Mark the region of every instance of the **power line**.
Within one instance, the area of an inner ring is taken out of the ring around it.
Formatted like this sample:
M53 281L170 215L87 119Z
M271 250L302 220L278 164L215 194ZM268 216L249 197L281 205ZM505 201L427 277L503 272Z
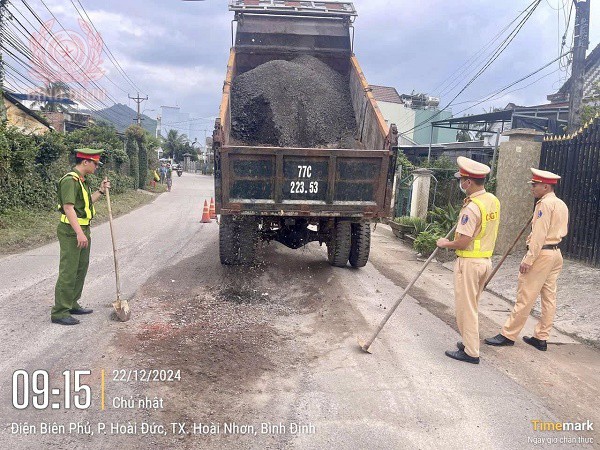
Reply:
M95 81L91 79L81 67L71 56L54 34L47 27L38 15L25 0L21 1L49 35L58 45L63 51L75 64L77 68L89 81L93 86L97 88L99 92L103 92L110 101L117 103L104 89L101 88ZM94 93L89 90L78 80L74 80L82 89L106 107L109 105L104 104ZM44 48L41 49L50 56L54 61L66 74L70 72L52 55ZM33 27L33 25L19 10L19 14ZM33 39L35 39L27 29L21 25L31 37Z
M495 97L501 93L509 89L515 85L523 81L540 72L546 68L549 67L565 55L563 54L542 66L529 74L524 76L504 87L487 96L487 97L483 99L478 101L474 104L458 112L457 115L462 113L480 104L493 99ZM425 126L420 126L419 130L427 127L429 124ZM545 75L546 77L552 73Z
M505 93L500 97L496 97L495 95L497 91L496 90L478 99L459 102L454 103L453 106L455 106L473 103L478 103L481 101L486 101L488 96L494 96L489 100L495 100L504 97L509 94L526 88L535 84L545 78L559 71L561 69L557 69L544 75L530 83L526 85L513 90L509 91ZM461 111L456 114L459 114L463 111ZM472 106L477 106L476 104Z
M56 21L65 33L69 33L62 24L54 14L48 7L44 1L45 0L40 0L46 9ZM85 72L77 63L72 57L68 51L61 46L62 49L65 50L65 54L80 68L82 73L93 83L95 83ZM104 77L124 93L128 92L114 82L108 75L104 74ZM46 28L44 23L43 24L44 28L50 33L52 32ZM60 44L60 43L55 37L55 41Z
M471 79L454 97L447 105L428 118L401 134L407 133L420 127L424 124L429 122L451 106L456 99L489 67L499 57L515 38L541 2L541 0L536 0L532 7L511 33L500 45L494 53L488 60L486 63Z
M443 83L437 85L432 91L437 93L440 98L446 91L443 87L447 84L447 80L451 80L447 87L451 86L454 81L467 72L470 67L477 63L480 57L478 56L482 54L490 47L524 14L533 4L536 0L533 1L526 9L522 11L508 24L499 32L484 46L469 59L447 77ZM438 88L443 90L438 92Z
M44 64L38 60L31 53L29 49L25 48L12 31L9 31L6 35L11 46L17 51L25 57L27 61L24 60L11 52L11 54L16 61L23 67L30 72L39 70L36 67L31 65L30 62L41 67ZM97 102L94 102L88 99L88 101L82 103L89 103L93 110L93 104L97 107L99 103L103 107L109 107L101 101ZM37 83L29 79L27 79L34 87L36 91L40 88ZM48 72L53 72L53 68L45 67ZM80 84L85 91L91 93L84 86Z
M106 104L78 80L74 80L81 88L85 92L91 97L90 99L84 100L82 103L90 105L89 106L95 113L94 103L97 108L99 103L104 109L110 106ZM21 33L25 38L29 37L29 40L34 39L34 37L20 21L13 15L13 18L24 31L14 28ZM50 57L63 71L67 71L63 65L46 49L42 47L43 52ZM52 75L56 76L57 74L53 68L49 67L39 60L37 62L40 67L44 67L44 70L51 72ZM22 52L31 60L36 60L30 49L26 49ZM21 16L26 21L33 27L31 21L21 13L18 9L17 11ZM90 80L95 87L101 92L105 91L96 83ZM54 35L50 31L49 34L54 40L60 44ZM107 97L115 103L116 101L106 94ZM124 113L117 112L117 114L125 117ZM38 21L44 25L40 18L36 17ZM21 44L23 48L25 44ZM95 101L91 99L91 98L96 99ZM127 116L128 120L129 116Z
M23 31L15 28L18 31L26 38L30 41L35 40L35 38L28 29L24 26L22 22L13 15L13 19L19 24ZM51 72L51 76L56 76L59 74L54 69L37 58L37 63L39 67L43 67L45 71ZM45 48L41 47L42 51L53 60L55 64L61 68L64 72L68 72L66 68ZM86 92L95 98L95 95L90 91L79 81L75 80L76 83ZM34 60L36 59L30 49L26 49L25 52L29 59ZM29 19L18 10L17 11L29 25L35 28ZM101 87L95 84L99 91L103 91ZM97 100L102 104L106 106L100 99L96 97ZM56 41L56 38L50 33L50 34ZM40 21L39 17L37 21Z
M132 87L138 91L144 91L138 87L128 75L119 63L108 46L105 42L102 38L101 39L105 52L113 64L126 80L130 83ZM101 36L81 2L77 0L77 2L81 8L85 15L88 21L97 33L100 37ZM83 20L84 19L79 10L73 1L71 0L71 2L78 13Z

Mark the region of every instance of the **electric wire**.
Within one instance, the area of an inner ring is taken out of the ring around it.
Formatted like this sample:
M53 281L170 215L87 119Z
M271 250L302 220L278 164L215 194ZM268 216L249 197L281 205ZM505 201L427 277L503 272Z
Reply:
M501 93L509 89L515 85L523 81L540 72L546 68L549 67L565 55L563 54L542 66L529 74L524 76L504 87L496 91L485 98L478 101L474 104L460 111L456 114L457 116L462 113L484 102L489 101ZM419 130L426 128L431 125L428 123L424 126L420 126Z
M432 91L438 94L439 97L446 93L444 86L449 87L458 79L462 79L464 75L469 71L467 70L480 60L480 56L498 40L521 16L527 12L527 10L538 0L534 0L529 6L522 11L508 24L499 32L483 47L464 63L447 77L440 87L439 83ZM451 84L446 85L448 80Z
M81 88L81 89L87 93L86 97L90 97L94 99L87 98L87 101L81 102L88 106L93 112L99 112L97 109L101 104L104 109L110 108L110 106L105 103L79 81L75 81ZM13 15L13 18L24 31L22 31L15 27L25 38L30 40L35 38L30 31L24 26L22 22ZM44 48L42 48L45 54L49 56L63 71L66 71L65 67L50 53ZM38 60L38 65L44 68L45 71L52 71L54 70ZM19 11L17 10L23 19L29 23L29 25L33 27L33 25L30 20ZM131 118L117 111L112 111L128 120ZM31 59L33 55L30 49L25 49ZM99 91L104 93L104 90L98 85L94 83ZM107 97L115 103L114 99L107 95ZM52 34L52 38L56 39ZM55 71L53 75L57 75Z
M45 0L39 0L44 6L46 9L56 21L65 33L69 33L68 32L62 24L54 14L48 7L44 1ZM114 81L106 74L104 74L103 77L113 84L116 87L124 93L128 92L124 89ZM72 58L71 59L74 61Z
M139 88L133 81L125 71L120 64L104 40L101 38L103 46L107 55L113 64L122 75L129 83L133 88L140 92L144 92L144 90ZM85 15L88 21L100 37L101 36L88 14L81 2L77 0L77 2L81 8ZM71 2L78 13L83 20L83 17L74 2L71 0Z
M541 0L536 0L532 7L519 23L515 29L511 33L496 50L486 63L453 98L448 104L428 118L424 120L410 129L401 133L401 134L405 134L416 129L421 129L420 127L424 124L429 122L451 106L456 99L481 75L486 71L491 65L505 50L515 38L541 2Z

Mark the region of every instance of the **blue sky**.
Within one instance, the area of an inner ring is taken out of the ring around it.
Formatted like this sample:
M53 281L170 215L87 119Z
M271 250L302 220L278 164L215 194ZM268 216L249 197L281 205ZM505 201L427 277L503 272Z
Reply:
M131 0L80 0L107 45L126 73L149 99L142 105L148 115L155 116L161 105L178 106L197 117L209 119L217 114L231 39L230 23L233 16L228 10L226 0L209 0L202 2ZM449 84L448 77L491 41L493 37L530 4L532 0L424 0L420 2L401 0L355 0L355 5L359 15L356 20L355 52L370 84L394 86L401 93L422 92L441 97L441 104L446 105L475 72L455 74L455 81ZM462 102L480 99L490 93L539 68L558 56L560 38L565 29L565 16L569 10L572 0L543 0L517 37L491 67L455 101ZM536 82L528 87L474 107L462 113L480 113L493 106L502 107L511 102L527 105L545 103L547 95L556 91L563 83L567 74L557 63L514 88ZM52 11L65 28L80 31L76 13L72 0L27 0L44 22L52 17L43 3ZM111 81L101 78L97 83L109 91L111 100L135 106L127 98L127 93L135 95L136 89L120 75L116 67L104 55L103 69ZM592 2L590 52L600 41L600 27L594 25L600 21L600 3ZM12 0L9 9L29 14L21 0ZM451 107L455 114L468 107L468 102ZM569 39L572 35L574 10L569 27Z

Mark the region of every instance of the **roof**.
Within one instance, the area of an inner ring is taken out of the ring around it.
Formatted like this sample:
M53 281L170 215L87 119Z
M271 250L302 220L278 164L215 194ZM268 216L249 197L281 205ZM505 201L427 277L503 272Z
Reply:
M402 104L404 103L395 88L391 87L374 85L370 85L371 89L376 101Z
M513 110L502 110L489 113L454 118L433 122L431 123L435 127L455 128L452 126L461 126L473 124L480 124L500 122L508 122L512 120Z
M584 97L587 97L591 95L593 91L594 83L600 82L600 43L586 56L584 89ZM548 95L547 99L551 101L561 102L568 98L571 87L571 82L572 78L570 77L555 94Z
M50 122L43 117L32 110L28 108L21 103L19 101L14 95L4 90L3 93L4 97L12 103L19 109L24 112L28 115L34 118L39 122L46 126L50 129L52 129Z

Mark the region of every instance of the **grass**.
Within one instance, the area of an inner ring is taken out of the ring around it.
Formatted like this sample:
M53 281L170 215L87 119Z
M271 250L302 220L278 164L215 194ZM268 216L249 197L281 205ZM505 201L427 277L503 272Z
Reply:
M58 211L40 211L12 210L0 215L0 255L5 255L33 248L56 240L56 231L59 215ZM154 200L157 196L146 191L129 191L122 194L111 194L111 206L113 217L123 215ZM108 210L106 201L102 199L94 204L97 214L93 221L93 226L108 221ZM159 185L155 192L160 193L167 189Z

